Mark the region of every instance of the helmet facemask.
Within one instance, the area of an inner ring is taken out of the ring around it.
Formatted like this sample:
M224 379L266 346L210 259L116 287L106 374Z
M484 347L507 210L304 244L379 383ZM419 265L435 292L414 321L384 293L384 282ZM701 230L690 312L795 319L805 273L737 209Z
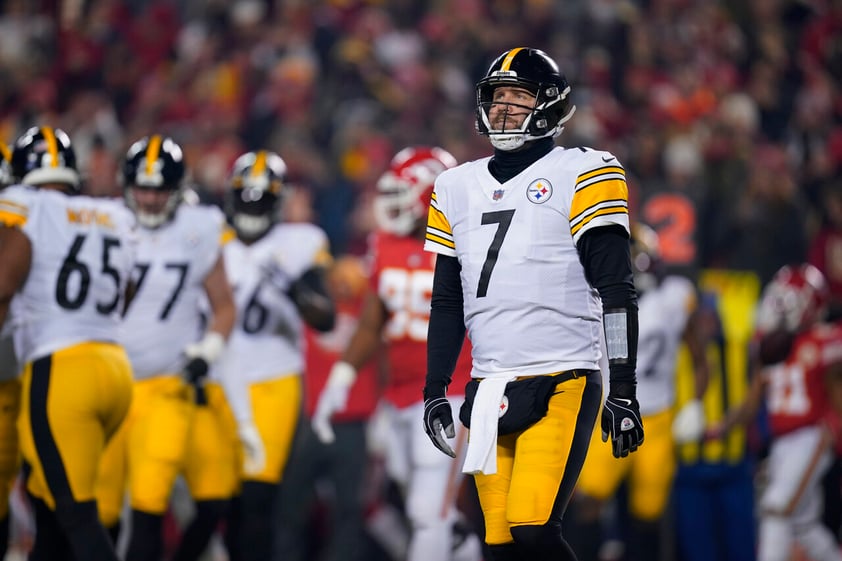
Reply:
M505 52L494 61L483 79L478 82L476 89L476 126L479 133L488 136L494 148L506 151L517 150L529 141L549 137L553 138L561 134L564 124L572 115L576 107L569 104L570 87L554 61L544 53L536 49L516 48ZM495 128L491 116L491 107L503 104L517 111L524 110L528 112L522 123L514 127ZM501 87L518 88L529 92L535 97L534 104L529 107L523 105L494 101L494 92Z

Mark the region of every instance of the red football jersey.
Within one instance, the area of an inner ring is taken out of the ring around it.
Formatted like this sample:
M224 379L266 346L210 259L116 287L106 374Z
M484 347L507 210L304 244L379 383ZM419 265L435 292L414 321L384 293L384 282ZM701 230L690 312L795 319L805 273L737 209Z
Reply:
M324 387L331 368L336 361L340 359L357 325L360 311L360 301L355 302L337 302L337 315L335 327L332 331L325 333L318 332L308 326L305 328L306 338L306 357L304 377L304 395L305 411L309 419L314 414L319 395ZM376 372L377 361L373 360L358 371L357 379L350 391L346 409L333 415L334 421L355 420L366 420L374 410L380 395Z
M383 335L387 347L388 377L385 398L398 407L406 407L423 399L422 393L426 374L426 343L429 320L435 261L435 254L423 251L424 241L411 237L401 237L381 232L371 237L371 289L377 293L387 309L388 318ZM471 366L471 347L466 337L449 390L449 395L461 395L470 376Z
M829 402L824 378L826 369L829 365L842 360L842 324L820 324L797 337L788 357L784 362L769 367L763 372L767 379L766 401L770 425L773 435L780 435L802 427L816 424L822 421L828 414Z

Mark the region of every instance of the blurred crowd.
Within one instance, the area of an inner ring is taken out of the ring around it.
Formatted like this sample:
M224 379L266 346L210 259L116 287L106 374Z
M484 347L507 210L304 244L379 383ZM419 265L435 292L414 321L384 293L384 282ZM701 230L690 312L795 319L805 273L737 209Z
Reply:
M184 145L195 186L208 201L219 201L230 164L242 151L269 146L290 162L290 176L305 204L295 205L296 217L324 226L336 254L361 252L373 222L368 208L374 182L396 149L411 143L439 144L462 161L489 153L488 143L474 132L474 85L498 52L521 44L542 48L556 59L571 83L577 111L560 140L563 144L599 147L616 153L628 171L636 215L677 241L668 248L668 258L680 268L723 267L756 271L764 283L781 264L803 260L822 225L832 218L839 229L840 171L842 164L842 3L838 0L647 0L552 0L324 1L281 0L95 0L68 2L11 0L3 3L0 28L0 137L10 141L31 123L63 127L74 140L88 193L119 196L115 166L130 140L154 132L168 133Z

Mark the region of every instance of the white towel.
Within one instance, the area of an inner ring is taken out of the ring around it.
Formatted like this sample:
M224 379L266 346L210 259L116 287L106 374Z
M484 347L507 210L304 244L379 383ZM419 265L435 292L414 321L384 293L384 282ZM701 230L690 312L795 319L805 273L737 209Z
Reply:
M467 474L473 474L482 473L488 475L495 474L497 470L496 448L498 432L498 422L506 384L515 379L515 375L485 377L478 386L471 413L471 426L467 449L462 471Z

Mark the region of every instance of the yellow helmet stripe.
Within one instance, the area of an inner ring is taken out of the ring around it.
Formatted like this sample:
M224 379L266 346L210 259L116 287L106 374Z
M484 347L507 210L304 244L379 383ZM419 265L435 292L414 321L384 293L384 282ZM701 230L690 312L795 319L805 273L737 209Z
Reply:
M522 47L512 49L508 52L501 65L500 71L509 71L512 62L514 58L518 53L525 48Z
M11 152L8 145L4 142L0 141L0 154L5 161L10 162L11 160Z
M162 142L162 137L159 135L153 135L149 140L146 153L146 174L151 175L154 171L154 165L158 159Z
M49 127L41 127L40 131L41 131L47 145L47 151L50 156L50 163L51 167L58 167L59 163L58 156L58 150L57 141L53 129Z
M264 173L266 169L267 154L265 150L261 150L256 153L256 158L251 170L251 174L253 177L258 176Z

